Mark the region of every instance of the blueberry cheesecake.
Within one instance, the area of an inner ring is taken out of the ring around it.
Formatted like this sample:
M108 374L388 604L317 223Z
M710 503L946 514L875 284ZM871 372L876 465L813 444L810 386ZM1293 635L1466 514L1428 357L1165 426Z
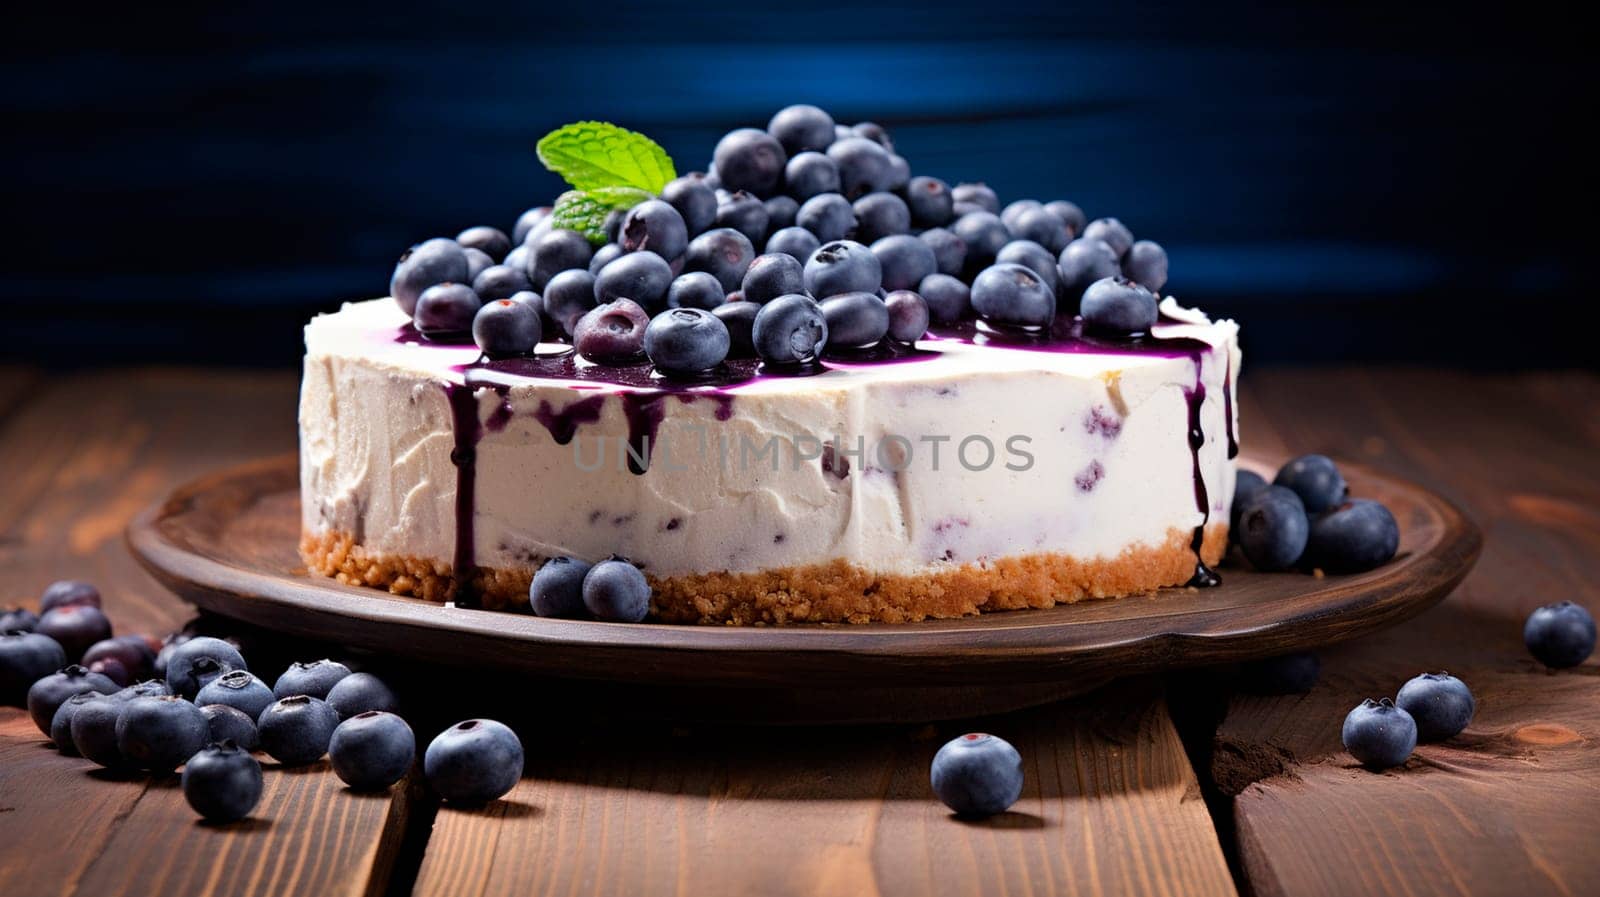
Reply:
M529 209L508 233L484 226L418 243L397 262L386 298L351 303L308 324L300 414L303 557L313 572L403 595L495 609L528 609L536 572L553 557L578 560L572 587L534 586L534 608L583 606L588 572L624 557L645 579L600 602L618 618L725 624L907 622L1215 584L1236 485L1238 325L1183 306L1167 293L1167 254L1114 218L1088 220L1072 202L1021 200L1003 208L991 189L910 172L879 126L839 127L822 109L796 105L719 141L708 172L683 175L649 138L601 122L570 124L539 141L539 157L573 186L550 208Z

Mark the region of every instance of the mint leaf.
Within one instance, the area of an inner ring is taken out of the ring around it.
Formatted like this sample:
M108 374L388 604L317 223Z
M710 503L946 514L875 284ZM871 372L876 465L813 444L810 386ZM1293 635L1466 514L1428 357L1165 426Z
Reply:
M672 161L660 146L645 136L605 122L580 122L566 125L548 134L538 142L536 150L539 159L550 170L560 175L576 190L589 191L610 187L627 186L658 194L665 184L677 177Z
M602 244L606 242L604 224L607 214L614 210L625 210L651 198L652 194L639 188L624 186L611 186L587 190L576 190L565 192L557 199L552 212L552 228L582 232L591 243Z

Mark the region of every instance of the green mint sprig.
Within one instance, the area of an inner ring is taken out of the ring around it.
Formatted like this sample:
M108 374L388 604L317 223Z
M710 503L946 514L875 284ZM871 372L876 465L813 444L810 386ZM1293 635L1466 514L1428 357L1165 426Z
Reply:
M536 147L537 156L547 168L563 177L574 188L557 199L552 216L553 227L580 231L594 244L605 242L604 219L609 212L629 208L654 195L677 176L672 160L658 144L641 134L604 122L579 122L563 126L541 138Z

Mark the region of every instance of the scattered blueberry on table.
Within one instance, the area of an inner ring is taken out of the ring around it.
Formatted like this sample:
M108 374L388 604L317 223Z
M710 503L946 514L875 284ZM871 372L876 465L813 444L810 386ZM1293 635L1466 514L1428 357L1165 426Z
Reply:
M185 765L181 778L181 786L186 799L193 809L208 821L222 823L235 821L249 815L259 802L263 788L263 774L260 764L246 749L227 740L207 745L191 756Z
M1398 707L1388 697L1378 701L1368 699L1350 711L1343 724L1341 737L1344 747L1361 764L1375 771L1403 765L1410 756L1418 741L1418 731L1416 723L1408 712Z
M121 709L115 725L117 751L131 766L157 774L166 774L176 769L208 743L209 725L201 709L178 695L154 697L139 697L127 702Z
M397 715L389 712L374 710L361 713L344 720L334 730L329 743L328 752L333 771L352 789L360 791L382 790L399 781L411 768L415 752L415 736L409 725Z
M274 690L249 671L240 669L229 671L208 683L199 690L192 701L199 706L218 704L234 707L252 719L258 718L265 709L276 700Z
M53 718L60 706L73 695L89 692L109 695L120 688L114 681L101 674L93 672L77 664L71 664L56 672L37 679L30 687L27 694L27 708L34 723L44 734L50 735Z
M339 723L339 714L332 706L320 699L304 695L296 695L276 700L263 711L256 722L261 749L285 765L302 765L314 762L325 755L333 732Z
M1396 706L1410 714L1416 725L1418 740L1424 742L1445 740L1459 734L1470 723L1476 706L1474 697L1465 683L1446 672L1421 674L1407 682L1398 692L1395 699Z
M470 806L488 803L508 793L520 778L524 762L523 746L514 732L502 723L484 719L472 719L458 723L436 736L426 749L424 756L424 772L429 785L441 798L450 803Z
M315 698L326 699L331 690L341 681L353 673L347 665L325 658L309 662L292 662L273 684L272 693L276 698L284 698L296 695L307 695Z
M340 679L329 691L325 700L336 712L341 719L347 719L361 713L375 710L379 711L396 712L400 707L400 701L394 690L374 674L367 672L357 672Z
M1538 608L1530 614L1525 623L1523 635L1526 648L1544 665L1553 669L1569 668L1582 663L1593 653L1596 643L1597 630L1594 618L1587 609L1570 601L1562 601Z
M165 662L165 679L173 694L192 700L202 687L228 671L248 669L244 659L236 647L221 639L203 636L192 638L175 647Z
M1004 812L1020 798L1023 781L1022 761L1019 753L1010 743L996 736L983 733L969 733L952 740L940 748L933 758L930 772L931 786L936 796L957 815L973 817L988 817Z

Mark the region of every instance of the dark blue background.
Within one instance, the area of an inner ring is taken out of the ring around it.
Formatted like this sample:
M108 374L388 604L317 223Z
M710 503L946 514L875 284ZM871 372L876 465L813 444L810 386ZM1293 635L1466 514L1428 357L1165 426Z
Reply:
M3 71L8 220L4 297L8 355L61 361L184 360L292 364L303 319L313 311L384 292L394 256L409 243L483 222L507 228L522 208L548 202L562 186L535 161L531 146L546 130L578 118L608 119L656 137L685 171L704 167L718 135L797 100L818 103L846 122L869 118L887 125L916 173L989 182L1003 198L1072 198L1093 216L1113 214L1170 249L1174 294L1243 321L1252 361L1383 359L1501 365L1594 363L1578 331L1596 320L1587 287L1593 179L1581 130L1594 115L1592 48L1561 7L1520 4L1486 12L1447 6L1322 4L1286 9L1239 4L1064 3L842 5L746 1L691 5L624 1L535 4L208 4L12 11Z

